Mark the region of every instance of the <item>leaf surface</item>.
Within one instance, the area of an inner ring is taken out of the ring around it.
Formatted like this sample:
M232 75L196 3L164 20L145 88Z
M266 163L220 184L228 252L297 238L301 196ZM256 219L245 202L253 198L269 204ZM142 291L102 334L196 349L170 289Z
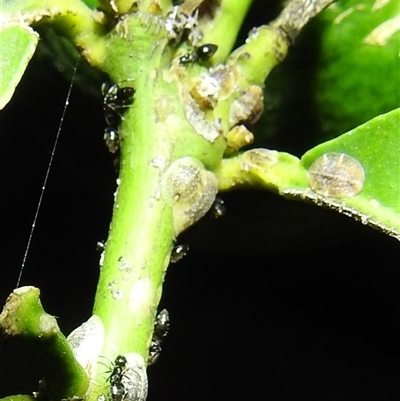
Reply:
M2 24L0 31L0 110L4 108L11 98L29 62L35 51L39 38L38 34L28 26L20 25L10 25Z
M301 159L301 164L307 171L314 161L323 155L342 154L350 156L359 162L364 172L364 180L361 192L353 196L336 197L314 192L310 187L302 189L284 189L281 194L299 196L304 199L308 199L321 205L329 207L381 230L395 237L400 240L400 108L386 114L379 116L339 137L319 145L305 153Z

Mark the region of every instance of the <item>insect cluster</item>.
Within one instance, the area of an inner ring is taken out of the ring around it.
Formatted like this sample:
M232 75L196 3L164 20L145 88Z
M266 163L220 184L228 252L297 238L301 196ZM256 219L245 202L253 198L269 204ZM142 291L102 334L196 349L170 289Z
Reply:
M200 41L202 37L202 33L198 27L198 9L194 10L184 10L179 6L174 6L172 11L168 13L166 20L164 25L168 35L169 40L178 43L183 40L188 40L191 44L196 45Z
M164 308L157 316L155 321L154 328L153 336L150 347L149 351L149 355L147 364L150 365L154 364L158 359L161 353L162 349L161 345L164 339L168 333L170 325L170 321L168 311Z
M109 375L106 381L110 384L108 395L102 394L98 397L97 401L144 401L147 396L147 382L146 367L143 358L138 354L130 353L125 355L118 355L112 363L112 368L108 371ZM168 333L170 325L169 315L167 310L163 309L157 316L155 320L153 336L150 347L147 365L154 364L158 359L162 350L162 342Z
M111 153L116 153L119 147L118 132L117 128L121 122L124 113L132 103L135 91L133 87L126 87L120 88L117 84L111 85L104 83L102 86L104 117L107 124L104 133L104 139L108 148Z
M168 35L169 40L176 44L183 41L186 41L195 48L193 51L185 54L179 58L180 66L198 61L206 61L214 55L218 48L218 46L214 44L204 44L200 46L199 43L203 36L198 26L198 19L199 9L195 7L198 5L198 1L184 3L180 6L174 6L172 11L168 14L164 25Z

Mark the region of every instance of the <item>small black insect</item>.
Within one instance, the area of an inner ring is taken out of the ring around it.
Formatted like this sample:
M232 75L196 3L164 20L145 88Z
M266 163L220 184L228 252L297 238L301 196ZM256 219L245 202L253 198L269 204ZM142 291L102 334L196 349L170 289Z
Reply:
M175 246L174 245L170 258L170 262L172 263L176 263L180 260L187 254L189 250L189 246L186 244L179 244Z
M159 340L161 340L166 337L169 331L170 325L170 320L168 311L166 309L162 309L164 310L160 311L155 320L153 337L155 337Z
M196 48L195 52L198 59L202 61L205 61L211 58L216 52L218 48L218 46L214 44L205 44Z
M109 149L110 153L114 153L113 154L117 152L119 148L119 142L118 133L117 129L110 126L109 126L105 128L105 129L103 138L105 142L108 149Z
M216 52L218 48L218 46L214 44L205 44L195 48L194 52L190 53L188 53L180 57L179 61L181 65L188 64L197 61L206 61L210 59Z
M133 87L125 87L121 88L116 84L111 86L105 82L102 86L102 91L104 98L103 102L103 106L105 117L106 122L109 128L113 128L117 127L123 118L123 115L127 108L132 104L133 98L135 91Z
M223 199L217 197L214 202L212 206L210 211L211 211L213 217L215 218L219 218L225 215L226 213L226 207L224 204L224 200L221 200Z
M111 401L122 401L126 395L126 391L122 381L123 378L127 369L127 361L125 357L119 354L114 361L113 368L109 377L107 380L111 383L110 392L110 397Z
M105 242L103 241L98 241L96 244L96 250L99 251L103 252L105 249Z
M108 380L113 384L119 381L120 382L124 373L126 369L127 361L125 357L121 355L118 355L115 360L113 365L114 365L113 369Z
M149 351L149 355L147 364L150 365L154 364L158 359L161 353L162 349L161 345L163 340L169 332L170 324L169 314L167 310L163 309L157 316L155 320L154 327L153 336L150 347Z
M135 91L133 87L125 87L121 88L117 85L112 85L104 83L101 89L104 97L103 102L103 106L104 114L107 125L104 132L104 139L108 148L111 153L116 153L119 148L119 141L117 128L121 122L124 113L132 103Z
M179 61L180 63L180 65L188 64L196 61L197 59L195 53L188 53L180 57Z
M120 382L119 382L111 385L110 390L110 397L111 401L121 401L124 399L126 391L125 390L124 385Z

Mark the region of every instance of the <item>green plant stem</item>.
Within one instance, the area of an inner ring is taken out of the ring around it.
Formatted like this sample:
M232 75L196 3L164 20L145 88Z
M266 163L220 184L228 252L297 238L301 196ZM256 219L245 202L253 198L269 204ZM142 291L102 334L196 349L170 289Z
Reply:
M222 136L214 141L206 140L188 121L185 111L186 103L194 100L187 93L192 90L193 82L184 75L186 70L179 66L171 67L174 47L165 36L165 32L155 29L160 21L153 21L140 12L126 18L118 24L107 46L107 56L102 67L120 85L135 87L136 92L133 105L127 113L120 128L121 148L121 162L120 181L116 196L113 218L107 243L94 306L94 313L102 320L105 330L105 338L102 355L113 361L118 353L137 352L146 360L157 306L161 295L162 284L175 236L171 205L165 199L162 183L164 174L175 160L190 156L200 161L209 169L217 169L226 145ZM228 114L227 107L221 112L222 125L227 125ZM274 51L269 56L273 61L268 64L269 69L278 62ZM281 39L279 32L273 31L273 40ZM228 83L231 75L227 74ZM237 92L230 101L237 97ZM200 111L198 117L203 118Z
M287 35L292 44L300 32L305 25L325 8L337 0L292 0L287 3L285 7L278 17L270 25L279 29L282 29Z
M170 0L160 0L156 2L153 1L155 0L142 0L138 2L138 7L140 11L147 12L153 12L157 11L158 6L164 15L167 10L172 8L172 1Z
M8 336L20 338L25 341L29 341L39 353L45 369L46 384L45 391L47 396L51 399L63 399L75 396L80 397L84 396L89 386L89 379L86 373L76 360L70 346L58 326L55 318L44 311L39 298L40 291L33 287L22 287L17 289L10 295L0 316L0 325Z
M227 60L227 65L236 65L241 67L242 71L241 77L243 82L249 82L258 85L263 85L266 78L274 67L284 60L287 54L290 44L282 31L268 25L253 29L250 34L244 45L240 47L231 54Z
M249 8L253 2L253 0L243 0L239 1L235 0L222 0L215 8L212 13L216 15L212 18L205 18L200 23L200 27L204 33L202 41L204 43L214 43L218 45L218 50L216 54L212 59L215 64L217 63L224 62L231 51L235 42L238 33ZM228 31L230 35L226 35Z
M152 166L152 159L165 160L165 154L171 154L171 144L157 137L157 133L148 132L143 125L141 131L126 129L121 147L121 162L120 179L115 202L113 217L94 306L94 313L101 318L106 329L106 335L103 350L103 355L112 359L117 355L132 351L140 353L145 359L152 331L152 323L161 294L161 286L168 263L174 237L171 209L161 197L161 170ZM143 90L151 91L151 85L144 85ZM131 122L128 116L125 126ZM147 110L141 110L144 115ZM136 109L142 108L137 104Z
M53 27L56 31L66 37L78 47L84 49L83 54L92 65L98 66L104 57L105 43L104 35L105 31L103 24L103 15L97 11L91 9L80 0L43 0L42 2L27 0L23 1L2 3L2 17L4 16L9 23L21 24L22 21L28 25L40 24L46 22L50 19Z
M253 149L231 158L223 160L220 166L215 172L218 178L220 192L240 188L248 188L253 187L264 188L278 193L282 190L288 188L299 188L307 186L306 172L299 159L293 155L283 152L272 151L265 149Z
M117 355L135 351L146 360L157 306L161 296L163 280L176 234L171 205L166 199L163 184L163 178L170 165L176 160L188 156L198 159L210 168L221 160L224 147L222 138L212 143L197 134L185 118L184 109L185 105L181 98L182 82L170 69L173 50L163 33L148 27L149 22L141 15L128 17L119 28L123 35L113 35L108 46L109 51L103 67L115 81L121 84L134 86L136 91L132 107L126 113L119 130L121 151L119 183L116 196L113 216L98 285L93 313L101 318L105 331L105 339L101 355L113 361Z

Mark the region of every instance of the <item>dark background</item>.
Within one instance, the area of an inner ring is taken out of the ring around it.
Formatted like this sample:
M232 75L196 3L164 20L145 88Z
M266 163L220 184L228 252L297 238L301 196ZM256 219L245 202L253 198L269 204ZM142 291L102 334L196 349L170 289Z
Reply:
M190 246L190 252L183 260L169 268L160 307L169 309L171 326L160 361L149 369L149 401L246 400L394 400L400 394L399 375L400 301L399 242L338 214L299 202L290 202L269 193L250 191L223 195L228 213L218 221L208 216L179 239ZM40 287L44 309L57 317L61 328L66 335L90 316L97 281L99 256L95 243L106 238L109 223L116 177L113 161L102 140L104 125L99 81L91 92L74 87L63 125L57 150L21 283ZM12 101L0 114L1 146L0 186L2 191L0 217L2 267L0 285L0 300L4 303L8 295L15 287L55 136L57 132L69 83L41 57L35 56ZM41 373L30 350L7 340L0 345L0 396L35 391ZM298 156L316 143L313 134L312 106L303 98L302 108L297 108L283 122L278 135L259 140L264 146L292 152ZM262 2L256 2L243 32L276 16L278 7L272 5L267 13ZM309 75L317 53L299 51L298 67L305 66ZM311 46L300 38L297 46Z

